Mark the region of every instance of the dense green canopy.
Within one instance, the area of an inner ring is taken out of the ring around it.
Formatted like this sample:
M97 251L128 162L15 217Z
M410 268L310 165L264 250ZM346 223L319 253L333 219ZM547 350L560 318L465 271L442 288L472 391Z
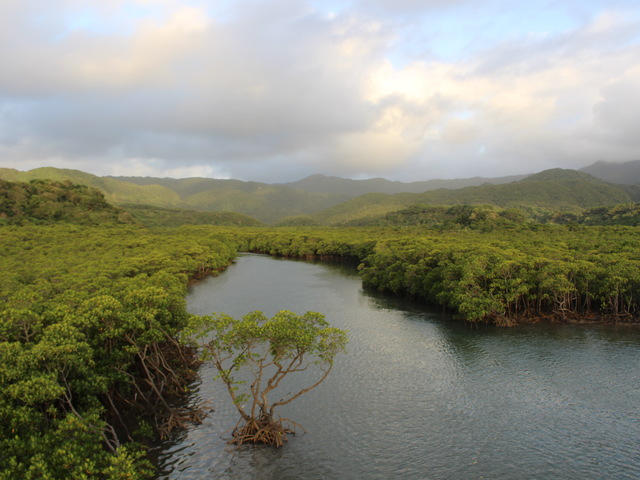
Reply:
M184 298L188 281L223 270L240 250L290 257L330 259L343 258L358 263L364 286L393 294L412 296L440 305L467 322L485 322L505 326L536 320L638 322L640 318L640 237L637 204L587 208L577 213L485 205L413 206L377 215L376 227L342 228L303 227L309 216L290 222L298 227L227 227L206 225L156 229L122 224L133 220L127 213L106 203L100 191L66 182L0 183L0 449L0 479L140 478L152 472L141 445L150 438L168 433L200 418L199 408L186 408L183 401L191 381L197 377L198 356L186 334L195 322L186 311ZM217 341L229 339L220 330ZM285 337L293 332L282 327Z
M130 442L164 434L192 419L197 419L198 412L185 410L178 406L190 381L195 378L197 362L189 347L178 344L177 339L189 320L184 300L188 278L207 274L225 267L235 255L236 247L209 237L199 237L177 230L169 233L155 234L137 227L85 227L61 224L56 226L0 227L0 351L0 478L12 479L83 478L137 478L150 468Z
M27 183L5 181L0 179L0 224L48 224L60 222L73 223L85 225L97 225L105 223L122 223L131 224L136 222L132 216L121 209L113 206L106 201L103 194L97 189L83 185L74 184L67 180L62 182L53 181L33 180Z

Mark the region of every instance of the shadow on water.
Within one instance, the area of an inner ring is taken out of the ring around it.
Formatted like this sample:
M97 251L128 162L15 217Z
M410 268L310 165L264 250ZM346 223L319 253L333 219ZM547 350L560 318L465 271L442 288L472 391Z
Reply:
M543 342L551 342L553 346L562 348L563 343L572 346L576 344L591 344L596 341L603 346L610 345L613 349L626 345L633 347L640 346L640 326L627 324L606 324L600 325L576 324L563 324L544 321L529 325L521 325L516 328L504 328L483 324L473 324L456 320L453 315L445 312L440 307L415 299L381 293L373 289L365 288L361 293L372 300L372 306L377 309L402 312L407 320L429 322L440 327L440 331L453 349L462 353L466 350L471 354L478 352L478 345L491 339L526 343L533 338L536 344Z
M256 447L227 449L225 433L234 426L238 416L210 367L202 366L202 383L194 386L193 403L210 397L216 410L203 422L163 444L158 450L161 478L182 479L328 479L583 478L640 478L640 418L636 407L640 401L640 328L626 327L539 324L508 329L464 324L424 303L363 290L354 265L283 260L245 254L228 271L192 287L187 299L190 312L200 314L222 311L238 317L258 308L270 316L283 307L300 313L309 310L322 312L333 325L349 330L348 354L340 357L330 377L319 388L283 409L282 414L304 425L306 433L297 434L280 450Z

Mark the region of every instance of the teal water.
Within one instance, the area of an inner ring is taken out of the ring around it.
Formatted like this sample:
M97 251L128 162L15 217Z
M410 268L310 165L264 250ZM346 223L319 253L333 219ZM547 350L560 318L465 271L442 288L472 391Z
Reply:
M538 325L506 329L467 326L423 305L364 292L354 268L346 266L282 260L256 255L244 255L225 272L192 287L187 298L189 311L200 315L220 311L237 317L258 309L271 316L281 308L303 313L309 310L324 313L331 324L349 331L348 353L338 358L333 373L320 387L280 411L307 430L294 435L283 448L245 447L238 449L226 447L228 432L239 418L222 385L214 381L215 371L206 365L192 401L210 399L214 410L201 425L194 426L162 445L158 453L162 473L158 478L175 479L490 479L640 479L640 328L627 327Z

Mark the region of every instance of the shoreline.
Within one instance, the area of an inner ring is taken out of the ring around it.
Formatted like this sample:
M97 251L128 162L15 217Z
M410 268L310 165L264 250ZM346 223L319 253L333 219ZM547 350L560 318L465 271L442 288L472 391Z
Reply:
M551 313L533 316L500 317L494 316L478 321L470 321L458 318L457 320L472 325L484 324L502 328L510 328L527 325L534 325L540 323L554 324L577 325L640 326L640 317L634 317L630 314L624 315L616 315L593 312L582 314L573 312L557 313ZM352 264L357 269L358 264L364 260L355 256L321 255L308 254L302 255L285 255L278 253L264 252L257 250L239 251L236 254L258 254L288 260L327 263L339 263ZM395 293L377 289L374 285L365 286L361 278L363 288L370 288L384 295L411 298L427 305L435 307L442 307L442 305L430 302L423 298L404 294L400 292ZM215 271L210 272L211 275L218 275L235 262L235 257L228 265ZM208 274L189 282L189 286L198 282L209 276ZM459 312L451 312L455 319Z

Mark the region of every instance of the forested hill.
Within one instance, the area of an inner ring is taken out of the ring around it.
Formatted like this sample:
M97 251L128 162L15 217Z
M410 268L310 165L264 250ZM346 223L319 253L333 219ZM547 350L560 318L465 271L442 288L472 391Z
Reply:
M66 180L95 187L103 192L107 201L117 205L149 205L166 208L224 212L237 212L253 217L263 222L273 223L285 216L314 213L349 199L351 195L335 194L311 193L287 187L257 182L246 182L238 180L224 180L205 178L194 178L180 179L141 177L100 177L76 170L43 167L24 172L16 170L0 168L0 178L11 181L29 181L33 179Z
M215 212L193 210L171 209L146 205L122 205L123 209L130 213L142 224L149 227L175 227L185 225L202 225L235 226L250 227L263 226L263 223L249 216L240 213L232 212Z
M12 182L0 180L0 224L44 224L62 222L86 225L98 225L108 223L132 224L137 222L130 214L119 208L113 206L106 201L103 194L97 189L83 185L74 184L67 180L63 182L36 180L27 183L23 182Z
M514 182L527 177L529 175L518 175L494 178L478 177L459 179L437 179L407 183L379 178L360 180L347 179L338 177L316 174L294 182L282 184L289 187L315 193L335 193L346 194L354 197L371 193L383 193L387 194L406 193L420 193L443 188L452 189L459 189L471 186L494 185Z
M636 160L622 163L614 163L602 161L597 162L579 170L584 172L606 181L613 183L632 185L640 184L640 160Z
M106 200L115 205L144 205L174 210L144 210L138 208L136 213L155 225L182 223L181 217L197 223L252 224L252 219L220 214L213 217L193 214L185 211L220 212L235 212L269 224L310 225L337 225L366 220L368 224L386 214L417 204L440 205L491 205L503 207L533 207L565 212L578 213L588 208L629 203L640 200L640 185L607 183L584 172L557 169L549 170L509 183L501 183L518 177L482 178L404 183L381 179L353 180L317 175L289 184L273 184L204 178L100 177L79 171L46 167L25 172L0 168L0 178L10 181L27 181L35 179L65 180L94 187L103 192ZM620 169L633 168L634 162L615 165ZM476 186L458 188L470 182ZM448 188L430 189L445 184ZM400 190L404 193L392 193Z
M528 177L520 181L501 185L487 185L454 190L443 189L419 194L408 193L391 195L379 194L365 195L328 209L312 217L317 224L333 225L367 223L371 223L387 214L416 204L433 205L492 205L502 207L540 208L551 211L578 213L593 207L632 203L634 199L620 186L609 184L585 173L572 170L552 169Z
M147 204L166 207L174 207L179 205L181 199L177 193L168 188L157 185L140 186L106 177L101 177L77 170L48 167L42 167L23 172L17 170L0 168L0 178L5 180L26 182L34 180L70 181L75 184L80 184L94 187L103 193L107 201L113 204L122 204L126 203L135 204Z
M117 177L122 183L139 188L165 188L178 198L177 202L169 207L175 208L211 211L224 211L241 213L267 223L274 223L284 216L315 213L349 199L349 195L335 194L311 193L282 186L256 182L246 182L238 180L225 180L201 178L173 179L163 179L143 177ZM158 206L169 206L146 202L142 197L139 201L127 203L146 203Z

